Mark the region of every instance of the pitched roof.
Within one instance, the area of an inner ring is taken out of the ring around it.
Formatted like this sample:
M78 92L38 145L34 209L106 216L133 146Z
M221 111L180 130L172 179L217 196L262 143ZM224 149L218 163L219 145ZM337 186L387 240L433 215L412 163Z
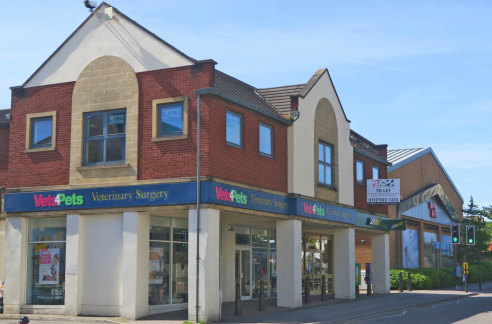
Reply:
M258 92L256 88L229 75L218 70L215 70L215 75L214 88L221 92L223 92L259 107L273 113L280 115L276 108L266 101Z
M411 158L412 156L417 155L422 152L426 150L426 148L413 148L409 149L402 149L388 150L387 157L388 161L392 163L394 167L393 170L401 166L396 167L398 166L395 165L406 160L407 159ZM388 172L390 172L389 169Z
M349 136L351 144L353 147L355 152L359 154L372 159L389 166L392 164L388 162L387 159L377 147L378 145L375 144L356 132L350 129L350 134Z
M298 96L301 90L304 86L304 84L300 84L298 85L293 85L287 86L257 89L260 95L264 98L273 106L280 112L286 112L291 110L291 96Z
M399 168L429 153L433 156L433 157L439 166L458 195L462 201L464 201L458 189L455 185L443 166L440 162L436 155L433 151L431 147L426 148L420 148L402 149L388 150L388 156L387 154L388 161L394 164L388 168L388 174Z
M4 126L9 126L10 124L10 109L3 109L1 110L0 111L0 127Z

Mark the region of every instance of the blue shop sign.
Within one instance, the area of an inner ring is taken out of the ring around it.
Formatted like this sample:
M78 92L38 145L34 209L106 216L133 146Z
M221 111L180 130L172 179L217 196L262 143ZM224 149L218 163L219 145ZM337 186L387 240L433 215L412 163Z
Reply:
M30 212L85 209L130 207L176 205L196 204L196 182L161 184L119 187L91 188L83 189L23 193L9 193L5 194L4 206L5 212ZM294 215L346 223L355 224L356 211L352 209L297 197L289 197L225 184L211 181L201 182L200 195L200 203L215 204L258 211L289 215Z
M223 205L254 210L282 214L290 214L290 202L288 197L244 188L240 187L227 185L215 182L205 182L201 188L201 196L203 202Z
M134 186L95 188L72 190L65 190L27 193L11 193L5 194L5 212L22 212L43 211L66 210L120 207L151 206L183 204L188 204L196 202L196 183L188 183L163 184Z
M295 204L294 202L295 210L295 214L297 215L320 219L346 223L351 224L355 224L356 216L356 211L352 209L323 203L317 201L309 200L301 198L295 198Z

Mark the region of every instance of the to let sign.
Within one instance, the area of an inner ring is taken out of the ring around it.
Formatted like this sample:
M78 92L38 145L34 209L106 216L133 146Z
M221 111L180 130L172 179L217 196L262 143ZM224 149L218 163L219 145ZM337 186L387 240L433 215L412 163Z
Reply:
M396 204L400 202L400 179L367 179L367 204L382 204L380 205Z

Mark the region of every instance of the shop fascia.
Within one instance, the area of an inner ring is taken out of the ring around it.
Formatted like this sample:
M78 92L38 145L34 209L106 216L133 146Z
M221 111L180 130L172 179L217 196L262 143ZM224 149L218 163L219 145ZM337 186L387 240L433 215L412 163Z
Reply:
M94 188L71 190L17 193L5 193L5 212L9 213L18 212L32 212L66 210L131 207L177 205L195 204L196 200L195 182L159 184L133 186ZM366 224L367 215L359 213L353 208L330 204L305 197L280 195L212 181L201 182L200 199L202 203L214 204L286 215L293 215L332 221L355 225ZM384 230L390 230L385 226L380 227Z

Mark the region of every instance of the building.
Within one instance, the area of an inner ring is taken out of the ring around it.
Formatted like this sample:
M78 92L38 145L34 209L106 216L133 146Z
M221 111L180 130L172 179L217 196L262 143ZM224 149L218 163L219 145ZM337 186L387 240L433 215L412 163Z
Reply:
M400 179L401 200L400 204L389 208L390 218L406 220L407 227L405 231L394 232L390 233L390 259L392 268L412 268L425 267L452 266L456 260L457 252L451 242L450 228L451 224L462 220L463 199L450 177L431 148L388 150L388 161L393 164L388 170L389 178ZM436 248L435 243L440 241L440 249Z
M7 184L8 168L9 146L10 115L10 109L2 109L0 112L0 215L3 208L4 194L5 188ZM0 216L0 247L3 247L4 247L5 243L5 218ZM3 282L4 274L4 249L0 248L0 280L1 278Z
M305 84L260 90L217 70L213 60L195 60L168 44L104 1L24 84L12 88L8 168L4 210L6 221L5 258L10 261L5 270L5 312L117 316L133 319L149 314L188 308L189 319L218 320L221 302L234 301L237 281L242 299L258 298L261 279L265 284L267 297L276 297L278 307L298 307L302 305L303 281L315 293L320 293L322 276L327 280L326 292L339 299L355 299L355 237L370 237L374 268L374 289L376 293L389 293L389 236L387 228L366 221L384 218L384 210L354 203L354 154L366 155L352 146L350 126L327 70L321 69ZM382 168L386 167L384 147L369 156Z
M377 145L351 129L350 136L350 140L353 147L354 153L353 174L354 172L354 207L364 213L370 213L372 218L387 217L388 213L388 205L367 204L367 179L387 179L387 168L391 165L387 160L387 145ZM365 276L367 263L372 263L373 258L372 249L372 234L355 235L356 257L356 262L361 264L362 277ZM362 281L360 286L365 287L365 283Z

